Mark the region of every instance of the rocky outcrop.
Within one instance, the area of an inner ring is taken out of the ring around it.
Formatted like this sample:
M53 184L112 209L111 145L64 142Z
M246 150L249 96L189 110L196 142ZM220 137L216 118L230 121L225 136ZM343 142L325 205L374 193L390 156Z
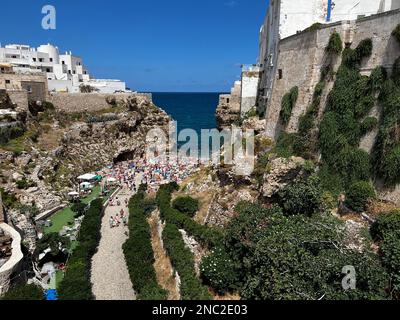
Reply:
M254 130L255 134L259 134L263 132L265 130L266 126L266 119L259 119L259 117L252 117L243 121L242 128L244 130Z
M126 160L141 156L145 151L145 137L148 131L156 126L166 131L170 120L169 116L165 112L154 106L146 96L128 95L115 95L115 103L119 105L115 112L104 113L97 111L75 120L67 115L61 119L55 115L42 124L34 117L28 119L26 126L32 131L39 132L39 136L35 141L29 138L24 140L24 152L0 150L0 187L16 197L19 206L33 208L41 213L61 205L65 201L67 193L76 187L76 177L81 174L98 170L115 161ZM23 213L19 208L8 211L8 217L24 236L29 248L34 248L36 236L35 228L31 218Z
M216 114L217 126L219 130L223 130L225 128L230 128L232 124L240 119L240 108L233 108L232 105L228 104L221 104L217 107L216 112Z
M303 165L306 161L302 158L296 157L292 157L288 159L284 158L277 158L270 161L267 171L264 175L263 180L262 191L262 195L267 198L271 198L273 196L281 190L288 184L301 178L305 173L303 169Z

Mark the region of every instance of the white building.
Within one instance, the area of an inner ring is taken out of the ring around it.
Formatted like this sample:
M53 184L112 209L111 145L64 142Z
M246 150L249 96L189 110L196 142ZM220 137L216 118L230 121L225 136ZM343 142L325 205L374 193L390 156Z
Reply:
M312 25L316 23L331 23L344 20L355 20L362 17L367 16L400 8L400 0L295 0L270 0L270 4L268 10L264 23L260 28L259 54L258 63L261 69L261 74L259 89L259 105L265 105L270 96L273 85L275 72L275 68L279 52L279 41L304 30Z
M92 79L88 71L83 64L82 58L72 55L71 51L64 54L60 54L58 48L50 44L42 45L37 48L33 48L26 45L11 44L4 47L0 47L0 63L12 64L14 72L21 73L28 73L43 72L47 75L49 91L76 92L80 92L80 87L82 84L91 86L97 89L102 93L113 93L116 91L126 91L126 83L118 80L98 79Z

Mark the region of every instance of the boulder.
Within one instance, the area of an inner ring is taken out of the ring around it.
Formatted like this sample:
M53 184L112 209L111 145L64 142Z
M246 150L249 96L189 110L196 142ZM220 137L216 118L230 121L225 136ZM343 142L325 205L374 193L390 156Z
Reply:
M269 198L273 196L285 187L286 185L303 177L305 173L303 167L305 160L299 157L292 157L287 159L285 158L277 158L270 161L269 166L268 172L265 173L263 179L262 193L264 197Z

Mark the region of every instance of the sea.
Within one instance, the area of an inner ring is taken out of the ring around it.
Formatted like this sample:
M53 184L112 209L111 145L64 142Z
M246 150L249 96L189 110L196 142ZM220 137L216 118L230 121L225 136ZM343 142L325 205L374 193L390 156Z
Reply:
M177 123L178 132L184 129L194 129L198 134L200 138L201 129L212 129L216 128L215 112L219 101L219 97L220 93L165 93L153 92L152 95L154 104L168 113Z

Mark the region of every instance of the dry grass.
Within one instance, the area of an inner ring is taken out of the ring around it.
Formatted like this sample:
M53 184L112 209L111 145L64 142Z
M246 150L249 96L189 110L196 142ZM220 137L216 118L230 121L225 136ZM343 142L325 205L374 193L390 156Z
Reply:
M241 299L240 295L236 293L234 294L227 294L222 296L218 295L212 293L214 300L219 301L240 301Z
M154 269L155 267L158 282L164 289L168 291L168 300L180 300L180 295L177 289L175 277L173 275L173 270L171 262L168 256L162 246L161 240L159 236L158 230L159 212L155 210L148 220L149 224L151 228L152 244L153 249L155 258Z

